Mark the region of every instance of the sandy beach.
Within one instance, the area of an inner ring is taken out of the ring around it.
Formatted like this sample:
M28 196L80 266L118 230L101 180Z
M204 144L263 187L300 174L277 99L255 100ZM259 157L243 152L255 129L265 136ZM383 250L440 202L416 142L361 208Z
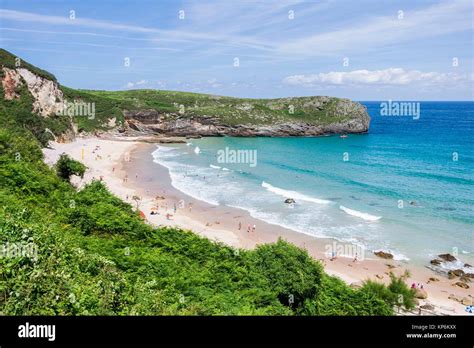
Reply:
M474 291L472 286L467 290L454 285L455 281L434 272L428 268L400 261L382 259L367 251L360 260L340 256L333 260L327 253L327 246L336 242L335 240L316 238L255 219L246 211L229 207L211 205L188 196L173 187L167 169L153 162L151 154L156 148L155 144L147 143L135 138L79 138L72 143L51 143L49 148L44 149L45 162L51 165L55 163L61 153L66 153L75 159L84 163L88 168L83 180L75 176L72 181L78 189L95 179L104 181L111 192L144 212L148 223L158 226L174 226L190 230L199 235L237 248L253 249L260 244L274 242L281 238L307 250L310 255L322 262L327 273L337 276L355 287L368 279L389 283L389 271L401 276L407 269L410 273L407 283L421 284L428 295L427 300L419 300L420 306L430 304L435 308L421 312L424 314L434 313L448 315L465 314L466 303L474 301ZM158 213L151 215L152 210ZM413 314L419 314L417 309Z

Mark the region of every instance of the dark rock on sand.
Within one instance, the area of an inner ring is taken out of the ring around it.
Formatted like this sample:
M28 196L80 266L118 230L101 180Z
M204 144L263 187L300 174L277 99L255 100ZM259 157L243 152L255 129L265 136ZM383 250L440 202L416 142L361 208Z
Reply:
M433 265L439 266L440 265L441 265L442 262L443 261L438 259L434 259L429 262Z
M427 303L419 307L422 309L432 311L436 308L431 304Z
M294 199L291 198L287 198L284 202L288 204L291 204L296 203Z
M415 293L415 297L418 299L426 299L428 297L428 293L423 289L416 289Z
M457 282L452 285L454 285L465 289L469 289L469 285L465 284L467 283L459 282Z

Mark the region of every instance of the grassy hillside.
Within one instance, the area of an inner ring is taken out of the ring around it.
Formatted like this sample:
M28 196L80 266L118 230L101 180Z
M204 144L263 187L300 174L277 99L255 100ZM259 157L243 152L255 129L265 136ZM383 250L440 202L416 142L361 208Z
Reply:
M234 249L199 237L191 232L173 228L155 228L144 223L130 205L113 196L101 182L94 182L78 192L43 162L41 147L46 141L44 127L62 127L62 118L43 118L32 113L31 95L23 88L20 99L6 101L0 92L0 225L0 315L241 315L391 315L399 294L403 294L408 306L412 306L412 293L404 286L398 286L395 278L391 287L369 284L358 290L351 289L339 280L325 274L321 264L309 257L305 251L282 241L250 251ZM36 246L38 251L36 259L20 253L6 254L8 247L25 245ZM95 92L79 92L85 99L89 94L101 99L101 107L106 108L113 95Z
M312 108L317 97L306 97L271 99L256 99L236 98L195 93L157 90L132 90L128 91L79 91L87 94L92 98L105 98L112 101L120 108L130 110L143 110L152 109L164 113L170 113L179 114L183 117L218 117L222 123L227 125L248 124L255 124L268 125L286 122L305 122L317 124L323 124L345 120L350 116L336 113L338 98L329 98L321 104L321 109Z

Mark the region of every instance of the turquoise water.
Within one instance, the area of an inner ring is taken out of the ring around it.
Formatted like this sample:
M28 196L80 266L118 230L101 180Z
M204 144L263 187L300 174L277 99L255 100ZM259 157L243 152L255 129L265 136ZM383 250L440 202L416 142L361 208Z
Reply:
M380 102L364 102L372 119L369 134L312 138L208 138L190 141L187 145L160 147L154 153L155 161L169 168L174 186L193 197L218 205L227 205L245 209L257 218L318 237L330 237L364 246L370 250L390 250L399 259L408 259L423 262L437 254L458 251L461 259L470 261L474 255L474 187L473 183L474 163L474 102L421 102L419 120L409 116L380 116ZM227 148L231 150L256 150L256 166L246 163L219 163L218 151ZM285 198L294 198L297 202L292 206L284 203Z

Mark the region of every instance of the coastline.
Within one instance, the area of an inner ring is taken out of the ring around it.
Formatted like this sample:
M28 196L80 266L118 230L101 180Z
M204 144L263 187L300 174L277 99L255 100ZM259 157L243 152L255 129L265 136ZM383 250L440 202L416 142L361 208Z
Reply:
M240 209L223 206L214 206L188 196L172 186L168 169L153 162L151 154L157 146L138 138L79 138L71 143L52 143L53 149L44 149L46 163L53 165L61 153L65 152L73 158L82 162L88 167L84 179L74 178L73 182L78 188L94 179L102 178L111 192L135 206L132 196L141 196L139 207L145 214L148 222L157 226L164 225L178 227L192 231L201 236L238 248L251 249L261 244L274 242L281 238L299 247L306 249L311 256L321 261L327 273L339 277L347 283L357 286L367 279L388 283L390 271L400 276L407 268L412 275L407 279L407 284L422 283L428 294L427 300L420 300L420 305L430 304L434 306L433 313L450 315L455 314L465 314L465 305L448 298L454 296L460 299L466 298L473 300L472 289L463 289L452 285L453 281L437 274L427 268L413 265L408 262L382 259L372 254L366 255L366 259L355 262L348 258L340 257L332 261L325 253L326 247L337 241L330 239L316 238L253 218L248 212ZM150 215L152 206L158 206L159 215ZM256 226L255 231L247 232L247 226ZM436 277L438 281L430 282L429 277ZM180 200L184 201L184 207L180 206ZM167 214L173 215L167 219ZM239 221L242 227L239 231Z

